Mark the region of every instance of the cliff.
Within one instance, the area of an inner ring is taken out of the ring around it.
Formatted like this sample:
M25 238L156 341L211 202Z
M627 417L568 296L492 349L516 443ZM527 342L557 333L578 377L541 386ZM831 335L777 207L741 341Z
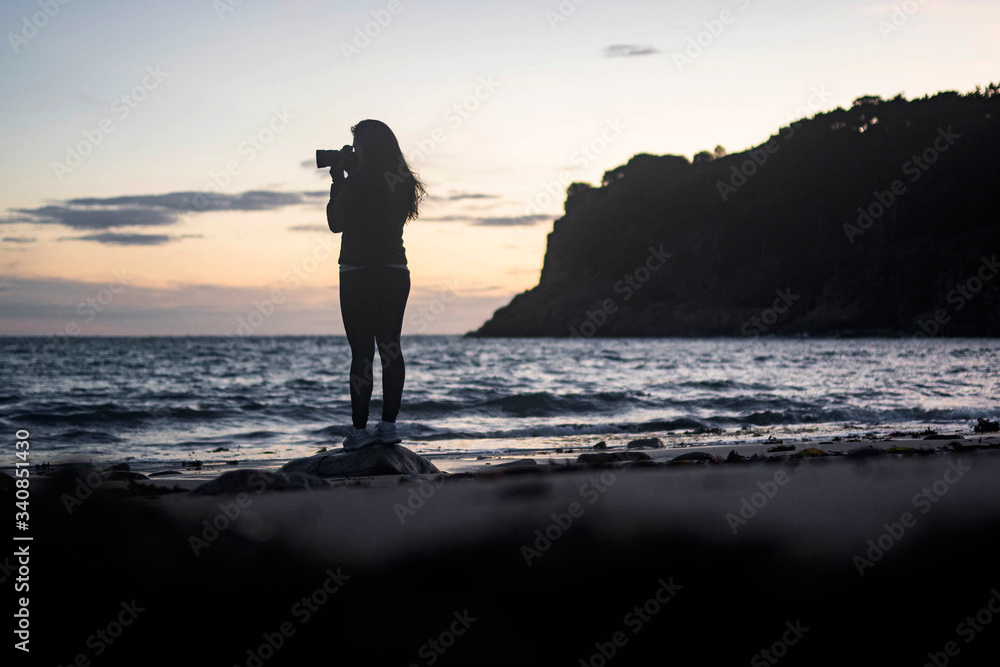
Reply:
M1000 168L998 164L1000 92L995 84L964 96L951 91L915 100L860 97L849 110L841 108L790 124L755 148L735 154L701 152L692 162L682 156L641 154L605 174L599 188L577 182L568 187L564 216L553 222L539 285L517 296L475 332L474 336L578 336L931 335L1000 336L1000 214Z

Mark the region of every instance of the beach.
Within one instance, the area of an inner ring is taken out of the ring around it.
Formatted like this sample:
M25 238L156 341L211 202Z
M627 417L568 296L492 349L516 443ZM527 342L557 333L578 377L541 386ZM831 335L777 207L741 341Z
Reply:
M1000 511L1000 436L967 432L882 438L642 449L615 445L571 454L485 462L452 474L392 475L334 480L307 490L270 491L245 469L238 485L221 495L203 495L197 487L225 477L212 471L98 484L86 498L77 498L86 469L54 467L33 477L33 648L56 664L176 664L182 660L224 665L304 664L322 659L347 664L651 664L702 661L712 664L791 664L931 664L936 654L960 664L991 664L1000 636L985 620L994 616Z

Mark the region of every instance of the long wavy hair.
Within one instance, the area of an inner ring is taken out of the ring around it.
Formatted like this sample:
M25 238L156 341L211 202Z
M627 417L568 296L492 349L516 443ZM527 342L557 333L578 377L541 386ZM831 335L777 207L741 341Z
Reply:
M392 130L384 123L378 120L366 119L351 128L354 139L355 147L362 146L365 153L365 159L373 173L381 172L391 191L395 192L397 188L403 188L406 198L406 222L418 218L420 201L426 196L426 189L416 173L411 169L402 152L397 139Z

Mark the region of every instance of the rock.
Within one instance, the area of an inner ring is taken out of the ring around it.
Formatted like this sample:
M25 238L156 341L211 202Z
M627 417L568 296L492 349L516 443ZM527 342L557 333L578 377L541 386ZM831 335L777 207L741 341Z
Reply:
M155 477L165 475L179 475L184 474L180 471L172 470L167 470L165 471L160 471L152 473L149 473L148 477Z
M627 449L659 449L664 448L662 441L656 437L650 438L643 438L630 441L627 445Z
M824 451L817 448L806 448L797 453L795 456L802 457L823 457L832 455L828 452Z
M211 450L211 453L229 452L230 450L226 447L220 446L213 450Z
M127 472L131 471L129 464L125 463L117 463L119 464L114 464L104 469L102 472L107 472L118 471Z
M689 452L673 458L668 462L672 464L701 463L721 463L722 459L718 456L704 452Z
M652 459L648 454L641 452L605 452L601 453L581 454L577 459L577 464L605 464L626 461L648 461Z
M973 429L975 433L989 433L1000 432L1000 422L982 418L979 418L977 423Z
M263 491L279 491L312 490L327 488L328 484L324 479L304 472L276 473L260 470L245 469L225 473L216 478L197 487L189 492L194 495L215 495L245 493L259 493Z
M745 462L749 460L747 457L738 454L735 450L731 450L724 462L730 463Z
M605 441L602 440L594 445L593 444L593 449L596 450L607 450L608 447Z
M789 445L782 444L780 445L776 445L768 448L767 451L772 453L777 452L781 452L792 451L797 448L793 445Z
M440 473L441 471L430 461L399 445L374 444L347 452L342 449L290 461L279 470L283 473L302 472L325 478L365 477L383 475L420 474Z
M922 438L924 440L964 440L964 436L958 435L936 434L930 434L932 435L927 435Z

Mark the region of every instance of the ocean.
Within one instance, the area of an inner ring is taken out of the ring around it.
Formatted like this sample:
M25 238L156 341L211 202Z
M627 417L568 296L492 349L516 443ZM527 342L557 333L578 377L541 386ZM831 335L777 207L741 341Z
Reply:
M405 446L430 457L470 457L590 446L603 438L611 445L656 434L669 445L763 440L769 437L808 437L924 430L968 430L978 417L995 418L1000 408L1000 339L479 339L456 336L412 336L403 338L407 377L399 423ZM154 467L233 462L269 465L339 446L351 416L348 389L349 348L343 337L214 337L0 338L0 425L11 437L18 428L31 431L33 462L131 462ZM380 418L380 372L376 370L371 426Z

